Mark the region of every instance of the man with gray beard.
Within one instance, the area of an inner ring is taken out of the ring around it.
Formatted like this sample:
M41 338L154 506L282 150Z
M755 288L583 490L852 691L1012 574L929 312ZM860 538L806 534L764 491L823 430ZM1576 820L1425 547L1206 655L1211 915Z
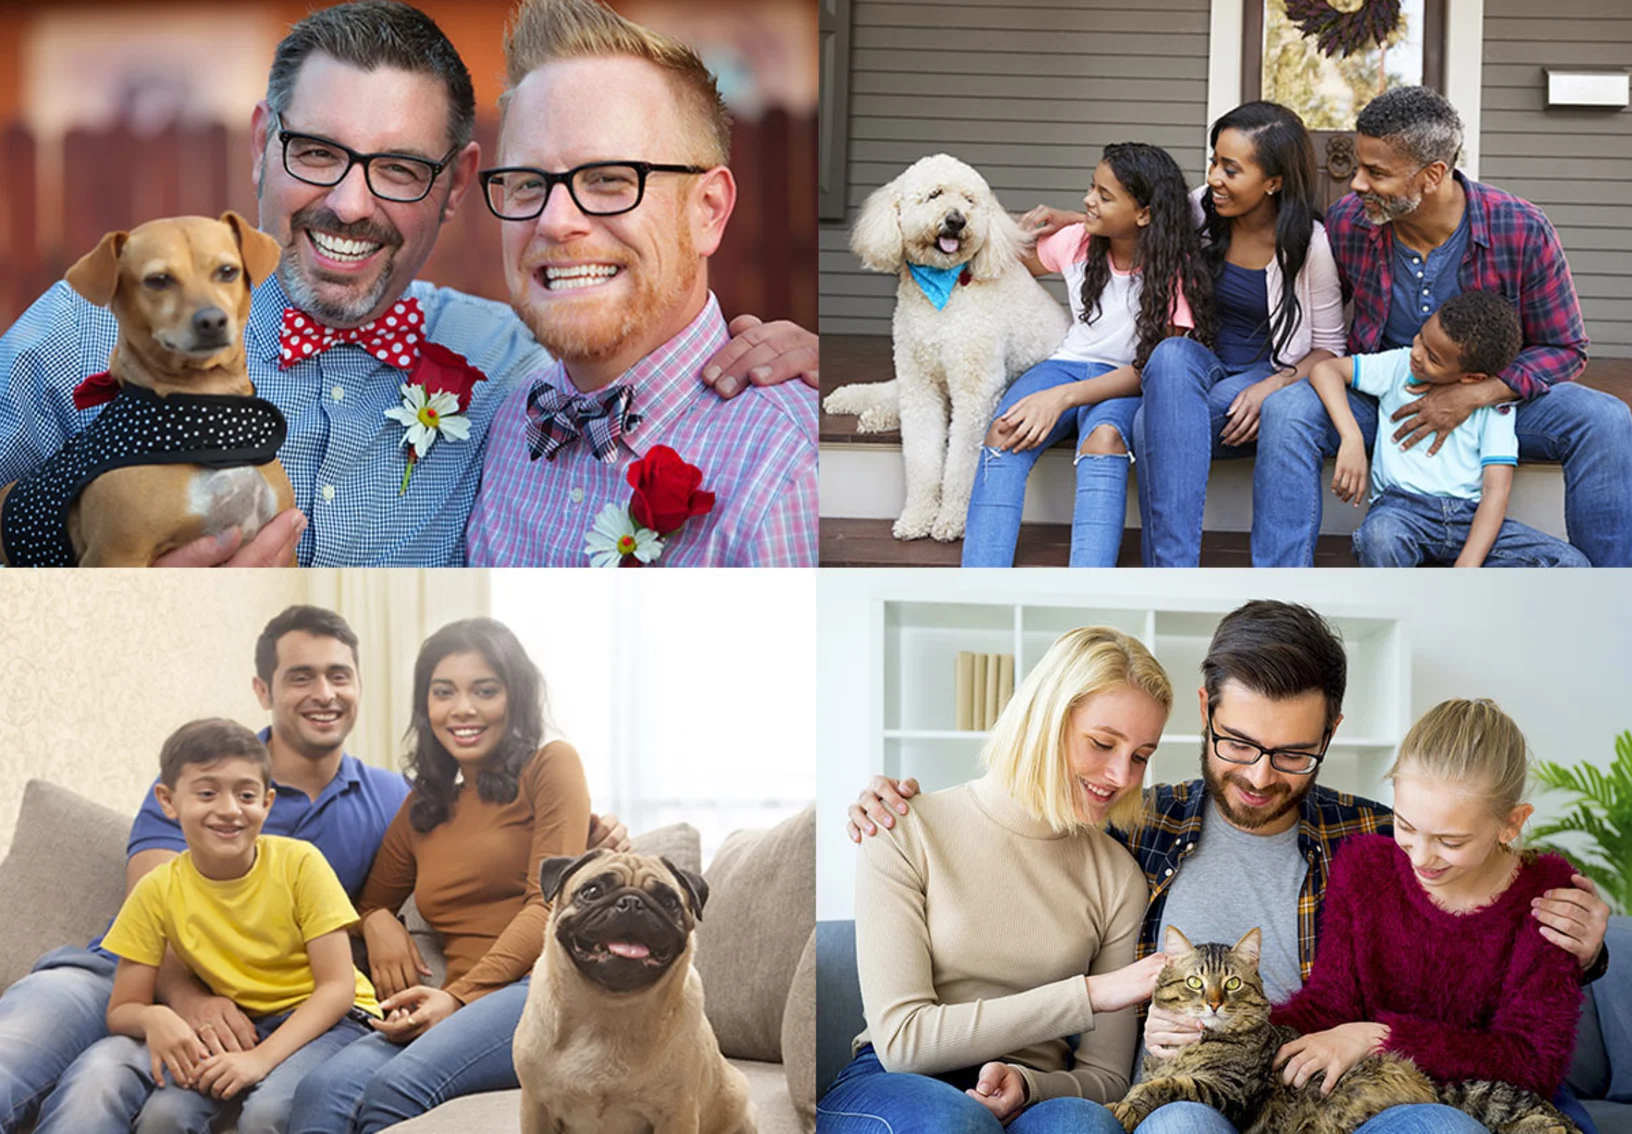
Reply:
M1463 123L1447 99L1427 87L1389 89L1366 105L1357 116L1355 190L1332 207L1324 222L1346 296L1352 293L1354 313L1347 344L1351 356L1410 346L1422 325L1451 296L1474 289L1500 292L1520 314L1524 346L1501 375L1474 383L1428 387L1381 425L1403 449L1427 443L1430 456L1479 407L1518 402L1514 415L1521 461L1562 461L1565 480L1565 519L1568 538L1596 566L1632 566L1632 414L1621 400L1578 384L1588 345L1575 288L1556 232L1538 207L1456 170ZM1263 403L1254 472L1252 551L1254 566L1311 566L1320 524L1322 463L1337 451L1339 436L1310 384L1301 381L1269 396ZM1376 398L1349 390L1349 400L1370 452L1379 426Z

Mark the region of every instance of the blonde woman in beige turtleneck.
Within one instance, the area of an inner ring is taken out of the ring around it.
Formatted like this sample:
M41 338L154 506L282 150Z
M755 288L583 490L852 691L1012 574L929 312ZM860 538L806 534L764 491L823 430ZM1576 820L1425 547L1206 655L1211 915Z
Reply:
M988 773L981 779L921 798L894 827L863 843L856 883L857 955L867 1028L855 1041L856 1055L817 1107L820 1134L1092 1134L1120 1134L1121 1126L1101 1104L1123 1096L1138 1039L1135 1005L1147 999L1165 959L1161 954L1133 961L1148 892L1136 860L1101 830L1108 820L1125 827L1138 811L1143 769L1155 749L1173 700L1168 677L1142 644L1114 628L1072 630L1057 641L1021 685L997 722L981 756Z

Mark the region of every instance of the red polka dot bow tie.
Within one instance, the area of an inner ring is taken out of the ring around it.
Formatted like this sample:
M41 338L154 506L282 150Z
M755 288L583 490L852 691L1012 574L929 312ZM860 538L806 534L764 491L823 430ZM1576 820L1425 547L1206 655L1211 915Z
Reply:
M308 314L293 307L285 307L280 338L280 369L286 369L339 344L353 343L361 346L381 362L406 370L418 359L424 334L424 315L417 298L406 297L395 304L381 317L355 328L339 329L327 327Z

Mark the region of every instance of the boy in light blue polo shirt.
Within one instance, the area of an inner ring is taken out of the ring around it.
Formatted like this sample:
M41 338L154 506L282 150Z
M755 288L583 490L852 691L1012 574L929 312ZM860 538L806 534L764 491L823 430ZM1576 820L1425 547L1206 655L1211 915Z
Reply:
M1450 562L1456 566L1588 566L1586 557L1569 544L1505 517L1518 451L1512 403L1480 407L1441 439L1437 451L1426 445L1404 448L1379 427L1370 477L1370 511L1352 539L1356 556L1364 566L1401 567ZM1478 382L1505 370L1523 345L1518 313L1499 293L1474 290L1455 295L1422 325L1411 346L1382 353L1322 361L1309 376L1340 437L1332 489L1340 499L1358 504L1368 477L1365 444L1343 388L1347 385L1379 399L1379 422L1390 422L1398 409L1418 399L1428 386Z

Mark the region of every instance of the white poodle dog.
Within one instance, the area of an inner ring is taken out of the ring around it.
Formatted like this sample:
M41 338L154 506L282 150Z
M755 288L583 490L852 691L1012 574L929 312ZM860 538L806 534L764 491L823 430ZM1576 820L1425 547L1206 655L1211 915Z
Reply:
M961 538L982 442L1000 395L1017 375L1051 355L1069 330L1069 316L1031 275L1020 259L1028 244L1016 221L1002 207L983 178L972 168L947 154L923 158L869 197L852 234L851 247L868 269L899 275L893 324L894 382L853 384L836 389L824 403L828 412L859 415L858 430L870 433L900 427L906 478L906 502L892 532L898 540L932 537L947 542Z

